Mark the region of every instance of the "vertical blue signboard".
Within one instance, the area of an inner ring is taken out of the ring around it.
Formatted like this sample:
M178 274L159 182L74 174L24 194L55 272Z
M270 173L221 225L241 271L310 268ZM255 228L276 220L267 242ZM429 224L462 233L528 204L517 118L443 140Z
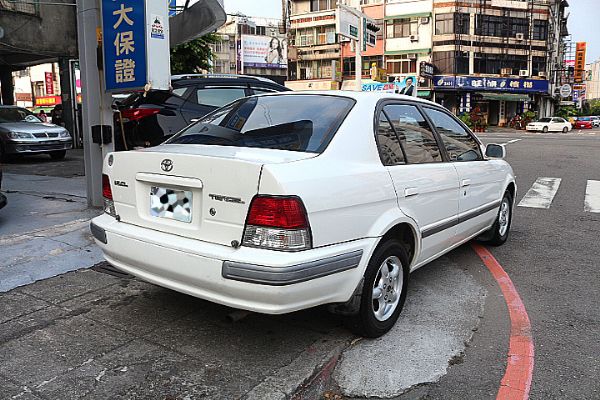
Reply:
M147 82L145 19L145 0L102 0L102 31L104 59L104 71L106 91L114 91L129 90L144 87Z

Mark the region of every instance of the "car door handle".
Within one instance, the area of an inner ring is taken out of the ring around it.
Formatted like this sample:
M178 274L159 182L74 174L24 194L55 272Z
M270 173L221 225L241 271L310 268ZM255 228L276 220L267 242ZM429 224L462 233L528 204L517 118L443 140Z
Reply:
M413 187L408 187L404 189L404 197L408 197L418 195L419 193L417 188Z
M471 180L469 179L463 179L461 182L461 187L470 186L471 184Z

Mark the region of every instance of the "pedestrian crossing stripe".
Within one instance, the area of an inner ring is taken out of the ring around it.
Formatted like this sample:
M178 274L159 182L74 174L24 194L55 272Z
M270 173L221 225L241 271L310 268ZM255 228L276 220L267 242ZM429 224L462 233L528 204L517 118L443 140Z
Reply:
M550 206L559 188L561 182L560 178L539 177L534 183L522 199L518 205L520 207L524 207L548 209Z
M549 209L559 188L561 183L561 178L539 177L536 180L519 203L517 207L522 207L544 209ZM600 180L587 180L584 203L584 212L600 213Z

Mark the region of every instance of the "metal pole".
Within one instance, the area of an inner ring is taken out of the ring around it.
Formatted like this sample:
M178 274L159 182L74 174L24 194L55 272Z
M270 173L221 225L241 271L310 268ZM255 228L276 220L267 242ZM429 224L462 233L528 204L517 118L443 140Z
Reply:
M362 56L361 52L362 48L362 40L364 40L363 35L363 19L359 14L358 19L359 19L358 28L359 40L355 40L355 69L356 91L362 91Z
M100 0L77 0L77 26L82 88L82 133L84 148L84 157L88 205L99 207L103 204L101 173L104 154L113 149L113 144L103 145L92 142L92 126L99 125L112 125L111 95L104 92L101 80L101 73L98 68L98 44L97 35L100 30L101 23Z

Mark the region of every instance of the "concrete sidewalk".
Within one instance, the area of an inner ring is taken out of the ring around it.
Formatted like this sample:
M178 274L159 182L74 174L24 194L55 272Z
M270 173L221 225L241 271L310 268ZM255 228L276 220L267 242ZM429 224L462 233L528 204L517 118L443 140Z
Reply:
M8 199L8 204L0 213L0 292L80 268L89 267L101 261L102 257L89 234L89 220L101 211L97 209L88 209L85 194L85 177L68 178L32 175L20 175L4 173L3 190Z

